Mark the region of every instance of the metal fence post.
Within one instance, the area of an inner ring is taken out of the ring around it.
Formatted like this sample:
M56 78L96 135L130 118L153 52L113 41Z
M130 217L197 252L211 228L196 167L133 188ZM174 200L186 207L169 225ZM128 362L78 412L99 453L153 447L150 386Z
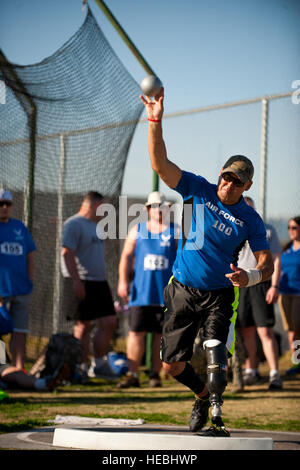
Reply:
M268 103L269 105L268 99L264 98L262 101L262 112L261 135L261 150L260 173L259 204L259 208L260 214L263 220L265 220L266 214L266 198L267 180L266 182L267 176L267 155L268 133Z
M64 196L65 174L66 151L65 138L64 134L60 134L60 166L58 188L57 216L56 225L56 248L55 271L54 287L53 298L53 334L57 333L59 328L59 320L61 300L61 254L62 227L63 223L63 202Z

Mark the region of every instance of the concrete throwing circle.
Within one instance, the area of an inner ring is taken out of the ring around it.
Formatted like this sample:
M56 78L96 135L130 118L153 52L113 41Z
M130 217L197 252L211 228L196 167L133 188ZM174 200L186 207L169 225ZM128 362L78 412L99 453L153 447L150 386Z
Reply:
M145 433L141 432L137 433L116 431L114 432L107 432L76 429L58 428L54 430L53 445L59 447L93 450L196 450L273 450L273 440L270 438L252 438L230 437L207 437L195 435L179 435L156 433Z

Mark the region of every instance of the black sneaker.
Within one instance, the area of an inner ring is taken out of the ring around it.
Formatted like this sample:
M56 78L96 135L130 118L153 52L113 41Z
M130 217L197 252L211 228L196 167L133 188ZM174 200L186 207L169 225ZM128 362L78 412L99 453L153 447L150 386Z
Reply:
M205 425L207 421L208 417L209 409L210 405L209 396L206 397L208 398L197 398L194 405L191 415L190 420L190 429L192 432L196 432L202 429Z
M149 380L149 386L153 388L161 387L162 385L161 380L158 373L150 373Z
M124 379L119 382L116 386L118 388L125 388L136 387L140 387L139 379L137 377L133 376L131 372L127 372L127 373Z
M209 437L230 437L230 431L225 428L224 426L220 427L216 426L213 426L211 427L205 431L204 431L203 435Z
M283 387L282 381L280 375L278 371L276 374L271 377L270 376L269 383L269 390L281 390Z

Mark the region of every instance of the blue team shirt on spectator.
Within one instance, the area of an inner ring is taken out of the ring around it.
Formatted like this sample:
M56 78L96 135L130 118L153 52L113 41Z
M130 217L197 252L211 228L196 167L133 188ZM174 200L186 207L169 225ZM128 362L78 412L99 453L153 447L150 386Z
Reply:
M300 295L300 249L296 250L294 250L292 246L282 253L281 258L281 265L282 271L279 288L281 293L285 294L296 295Z
M25 295L31 293L33 286L32 281L29 279L27 271L27 263L26 258L27 254L37 249L28 230L22 222L16 219L11 219L6 223L0 223L0 293L2 297L6 297L18 295Z
M129 306L136 306L164 305L163 291L169 280L172 274L172 268L176 255L176 242L175 235L176 227L172 222L167 229L160 233L154 234L148 231L146 222L138 225L136 241L135 255L136 259L135 264L135 272L132 285Z
M266 238L266 232L263 221L254 209L247 205L243 198L236 204L232 205L222 204L217 195L217 185L209 183L205 178L188 172L183 171L182 176L175 190L183 196L185 206L183 222L176 260L173 267L173 273L176 279L185 285L191 286L201 290L213 290L232 286L231 282L224 275L232 272L230 268L231 263L236 265L239 252L247 239L253 252L269 249L269 245Z

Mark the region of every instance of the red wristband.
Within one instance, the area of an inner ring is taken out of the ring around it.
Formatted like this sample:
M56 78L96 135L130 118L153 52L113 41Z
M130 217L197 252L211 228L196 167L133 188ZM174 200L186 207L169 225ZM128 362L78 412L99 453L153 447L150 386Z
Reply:
M148 117L148 121L153 122L161 122L161 119L155 120L157 119L149 119Z

